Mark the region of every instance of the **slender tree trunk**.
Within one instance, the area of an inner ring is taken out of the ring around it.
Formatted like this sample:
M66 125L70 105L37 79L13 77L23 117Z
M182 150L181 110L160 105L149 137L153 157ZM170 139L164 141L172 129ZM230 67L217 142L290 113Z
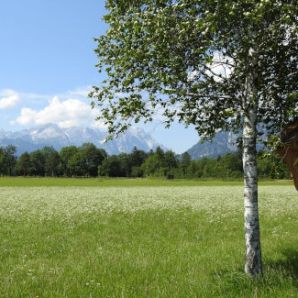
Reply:
M256 276L262 274L262 262L260 240L259 215L258 212L258 194L257 171L256 153L257 117L257 97L254 91L253 75L247 78L246 90L247 88L246 98L244 106L243 142L243 159L244 181L244 217L245 235L246 249L245 272L251 276L255 277Z

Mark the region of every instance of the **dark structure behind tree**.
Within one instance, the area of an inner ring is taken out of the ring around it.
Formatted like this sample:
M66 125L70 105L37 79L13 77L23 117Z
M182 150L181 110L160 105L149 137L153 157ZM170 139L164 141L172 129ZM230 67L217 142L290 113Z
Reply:
M292 174L296 190L298 191L298 120L297 118L292 122L290 123L282 130L281 135L281 142L279 146L277 151L278 151L282 159L288 166Z

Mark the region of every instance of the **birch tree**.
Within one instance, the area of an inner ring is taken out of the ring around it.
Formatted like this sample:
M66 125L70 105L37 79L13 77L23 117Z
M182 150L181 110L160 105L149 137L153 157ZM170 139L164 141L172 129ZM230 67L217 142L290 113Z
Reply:
M109 27L106 34L96 39L99 71L105 73L107 78L94 87L90 95L93 99L92 105L100 108L98 118L105 122L108 127L110 135L116 135L126 130L129 126L142 120L146 122L152 120L156 112L163 115L165 126L169 126L173 121L179 121L187 125L194 125L199 135L205 138L211 138L218 130L242 131L244 180L244 215L246 250L245 272L252 276L256 276L262 273L262 261L261 257L256 160L256 140L258 135L264 131L268 134L278 133L282 127L294 119L298 111L297 98L297 8L297 2L293 0L282 1L278 0L237 0L233 1L211 0L106 0L107 13L104 18Z

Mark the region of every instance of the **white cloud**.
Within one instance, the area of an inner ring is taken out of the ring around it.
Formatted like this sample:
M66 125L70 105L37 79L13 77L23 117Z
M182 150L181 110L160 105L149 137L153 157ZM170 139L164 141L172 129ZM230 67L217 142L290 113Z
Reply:
M90 104L89 104L77 99L71 99L61 100L56 96L50 100L48 105L41 110L37 110L29 108L25 108L21 109L21 115L16 119L16 123L27 126L30 125L42 125L52 123L56 124L62 128L66 128L80 126L91 126L95 125L96 111L91 109ZM97 126L104 126L100 123L97 123Z
M215 52L214 54L212 63L207 65L211 71L206 71L207 76L212 77L213 77L215 81L222 81L222 78L229 78L233 71L233 66L232 68L233 63L233 59L219 52Z
M92 86L86 86L84 87L79 87L72 90L69 90L64 92L52 94L50 93L47 94L43 93L25 92L12 90L8 89L4 89L0 90L0 100L2 96L3 97L7 97L15 94L19 96L22 100L22 102L30 103L31 104L41 103L46 103L50 100L55 96L57 96L62 99L68 99L70 98L79 99L86 102L89 101L88 95L91 90L92 90Z
M212 77L215 81L220 82L224 79L228 79L231 75L234 69L233 68L234 61L231 57L227 56L217 51L213 53L212 62L207 64L206 63L206 68L204 67L201 68L201 71L197 70L190 71L188 74L188 81L193 82L191 81L196 81L202 79L201 74L201 72L204 72L206 76L210 78Z
M20 101L20 98L18 93L12 90L2 90L0 94L0 110L8 109L13 107L17 105Z
M84 87L80 87L73 90L67 91L65 94L61 94L61 96L65 96L73 98L88 98L88 95L92 89L92 86L86 86Z

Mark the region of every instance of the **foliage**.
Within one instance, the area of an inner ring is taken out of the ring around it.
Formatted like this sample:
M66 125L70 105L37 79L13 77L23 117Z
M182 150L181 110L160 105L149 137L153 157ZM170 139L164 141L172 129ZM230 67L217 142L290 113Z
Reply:
M37 176L44 176L45 174L45 158L46 158L43 151L42 150L38 150L30 153L31 168L30 175Z
M70 146L62 148L60 152L58 152L51 147L44 147L43 149L34 151L30 153L24 153L18 158L15 170L17 175L30 176L68 176L66 177L76 176L96 177L98 174L98 167L107 156L106 152L102 149L98 149L95 145L87 143L80 147ZM0 148L0 152L4 151Z
M150 154L148 158L147 158L142 166L142 170L143 170L145 176L165 176L172 175L173 173L173 169L177 168L178 167L178 163L177 158L173 152L171 151L164 152L159 146L154 154Z
M60 170L61 163L59 154L54 148L50 147L45 147L42 149L42 153L44 157L45 161L44 166L45 174L48 176L56 176L60 175L61 169Z
M96 51L99 60L98 65L99 70L107 73L108 77L100 86L94 87L91 95L94 99L93 105L99 105L99 118L105 121L111 134L116 134L126 129L133 121L138 122L142 119L149 122L156 111L163 111L164 120L169 125L175 118L186 124L194 124L201 137L213 135L218 129L237 130L242 127L244 114L257 102L257 113L260 132L275 133L295 116L298 110L297 91L297 54L298 50L297 31L298 6L295 0L283 1L258 1L180 0L176 1L168 0L157 1L153 0L125 1L106 0L106 7L108 12L104 18L109 27L106 34L96 39L98 44Z
M65 176L70 176L73 174L73 170L71 164L72 164L71 159L78 153L79 149L75 146L66 146L68 147L63 147L60 151L60 155L62 166L63 172Z
M11 145L9 145L7 146L2 148L1 146L0 149L0 175L6 175L11 176L13 173L16 162L16 147Z
M118 156L114 155L106 158L99 169L99 174L103 176L118 177L139 177L143 176L143 171L141 168L141 166L147 158L147 154L143 151L139 150L135 147L131 153L127 154L123 153Z
M120 158L117 156L111 156L106 159L103 162L100 168L99 169L99 174L103 176L116 177L125 177L125 170L122 166Z
M62 154L64 167L66 169L65 174L68 176L83 176L94 177L98 175L98 169L99 165L103 162L107 155L105 151L101 149L98 149L95 145L90 143L87 143L78 148L73 146L69 147L66 147L62 149L60 154Z
M25 152L19 157L17 162L16 165L16 170L19 175L28 176L30 173L32 167L30 155L28 152Z
M17 175L26 176L56 176L77 177L81 176L90 177L102 176L113 177L151 177L184 178L213 178L230 179L242 177L243 173L241 156L241 152L231 153L215 158L211 158L205 157L199 160L192 160L189 154L185 153L180 156L176 156L172 151L165 151L158 147L155 152L146 153L136 148L129 154L124 154L108 156L104 150L96 148L93 144L85 144L80 147L70 146L62 148L59 153L52 148L47 147L30 153L25 152L18 159L15 157L14 166L9 170L7 158L4 158L4 152L11 152L11 149L0 148L0 160L2 175L9 175L9 171ZM282 179L286 179L290 178L288 169L279 156L263 151L258 153L258 171L261 178Z
M106 152L102 149L98 149L94 144L90 143L85 143L87 144L83 144L80 148L80 150L84 164L83 168L87 169L86 170L87 176L89 176L94 177L98 175L98 168L99 166L107 156Z

